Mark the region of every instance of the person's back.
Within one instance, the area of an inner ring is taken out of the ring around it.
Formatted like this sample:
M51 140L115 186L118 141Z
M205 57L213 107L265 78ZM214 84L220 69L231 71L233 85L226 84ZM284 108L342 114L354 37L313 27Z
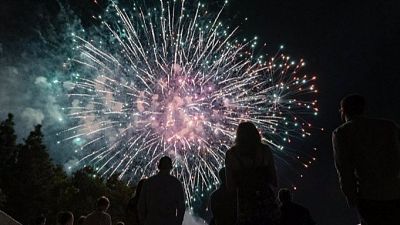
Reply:
M210 206L214 221L214 224L219 225L234 225L236 221L236 197L234 192L230 192L226 187L225 168L220 170L219 175L221 184L219 188L212 193L210 199Z
M108 208L110 203L107 197L101 196L97 201L96 209L93 212L86 216L86 218L84 222L84 225L111 225L111 216L107 213L106 212Z
M235 146L228 150L226 154L226 163L229 168L227 176L227 184L229 189L233 190L242 186L249 187L249 185L268 185L277 186L277 180L273 158L271 149L267 145L261 144L254 152L253 154L246 155L241 153L239 149Z
M228 190L236 192L237 196L237 224L252 224L256 223L263 224L275 224L279 214L277 205L275 201L275 194L272 187L277 187L277 179L272 152L269 146L261 143L261 137L256 127L250 122L241 122L238 127L235 144L232 148L227 151L225 160L226 166L226 177Z
M111 225L111 218L109 214L105 212L99 211L93 211L92 213L88 214L84 223L86 225Z
M384 200L400 198L400 134L399 129L394 122L388 120L369 118L363 116L352 120L342 125L335 131L335 135L341 136L344 142L348 143L346 149L351 152L354 158L355 168L358 184L358 188L359 196L363 198L379 200Z
M138 209L138 203L140 195L145 179L143 179L139 181L137 187L136 186L135 196L132 198L130 200L127 207L126 212L126 225L138 225L140 224L139 220Z
M287 189L281 189L279 192L279 199L281 203L280 209L281 215L280 221L280 225L315 225L315 223L311 216L311 215L308 209L296 203L292 202L291 192Z
M86 216L80 216L79 219L78 219L76 224L79 225L84 225L86 220Z
M139 204L138 206L140 222L145 225L173 225L182 224L185 206L184 203L184 194L182 185L178 179L168 173L172 168L172 164L169 160L166 170L162 163L163 158L168 158L164 156L160 161L159 167L160 171L158 174L147 179L144 183L141 194L139 198Z
M62 211L57 214L57 225L73 225L74 223L74 217L72 213L68 211Z
M174 177L168 174L158 174L146 180L143 189L143 195L146 195L146 206L147 208L146 225L149 224L153 225L158 224L175 224L177 219L176 212L178 201L177 196L181 195L180 191L182 187L180 182Z
M293 224L300 225L311 225L315 224L313 220L311 218L309 211L304 207L300 205L293 202L289 202L291 203L286 203L281 205L280 209L281 213L281 221L280 225L295 225Z
M365 107L365 101L363 97L359 95L350 95L342 99L340 106L341 117L344 123L335 130L332 135L332 139L335 162L341 188L350 207L356 207L362 220L362 224L375 225L398 225L400 220L400 130L396 123L387 120L368 118L363 115Z

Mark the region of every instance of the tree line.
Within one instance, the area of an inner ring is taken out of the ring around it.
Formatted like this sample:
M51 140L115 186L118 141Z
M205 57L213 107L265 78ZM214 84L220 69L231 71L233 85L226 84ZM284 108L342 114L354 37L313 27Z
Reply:
M134 192L134 188L127 185L122 181L118 179L118 174L112 176L106 179L96 175L95 169L86 166L70 175L66 173L61 165L57 165L53 162L48 153L47 148L43 141L44 136L41 130L41 125L37 125L23 141L22 143L17 143L17 137L14 127L13 115L9 114L5 120L1 121L0 128L0 209L7 213L23 224L31 224L38 216L43 215L47 218L48 224L55 224L57 211L68 210L73 212L75 216L86 215L92 211L95 205L96 199L100 196L107 196L111 202L109 212L112 216L113 220L117 221L124 220L126 208L129 200Z

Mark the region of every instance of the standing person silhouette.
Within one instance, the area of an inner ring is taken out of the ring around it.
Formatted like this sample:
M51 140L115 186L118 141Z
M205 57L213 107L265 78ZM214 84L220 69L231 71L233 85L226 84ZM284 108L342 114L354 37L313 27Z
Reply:
M211 194L210 202L210 206L213 217L214 225L235 225L236 221L236 201L234 193L228 191L226 185L226 181L225 168L221 168L219 172L220 183L221 181L220 187Z
M74 223L74 217L72 213L68 211L62 211L57 214L57 225L73 225Z
M371 118L364 116L365 101L363 97L359 95L350 95L342 99L340 106L341 117L344 123L333 132L332 138L335 162L341 187L344 194L350 207L356 207L361 217L363 225L400 225L400 130L396 123L387 120Z
M130 199L129 203L128 204L126 212L126 225L140 225L138 211L138 205L139 199L141 192L145 179L141 179L138 183L136 188L134 197Z
M279 190L279 192L278 197L281 204L280 207L281 214L281 218L280 225L314 225L316 224L311 216L311 215L308 209L303 206L292 201L292 195L289 189L283 188Z
M110 202L108 198L104 196L101 197L97 199L96 208L93 212L86 216L86 218L84 222L84 225L112 225L112 222L111 217L107 212L108 209L110 205Z
M79 225L84 225L85 224L86 216L80 216L78 219L76 224Z
M279 212L273 187L277 187L277 179L272 152L269 147L261 142L261 136L253 123L249 122L243 122L239 124L236 135L235 145L226 152L226 174L227 188L231 191L235 192L237 196L237 224L244 225L265 225L276 224Z
M158 166L159 172L155 175L149 178L144 182L141 194L140 194L138 207L140 224L147 225L180 225L182 224L185 211L185 207L183 186L179 180L170 174L172 167L172 161L169 157L165 156L160 159Z

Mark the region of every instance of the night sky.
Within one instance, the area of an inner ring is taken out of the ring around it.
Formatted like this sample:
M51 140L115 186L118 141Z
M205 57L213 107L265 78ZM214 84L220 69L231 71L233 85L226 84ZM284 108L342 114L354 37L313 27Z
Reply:
M355 224L357 218L354 210L347 209L344 199L339 190L332 158L332 152L330 136L332 130L340 124L338 110L338 101L347 94L356 92L365 96L368 102L368 114L372 116L385 117L400 122L400 75L398 65L400 46L400 11L399 1L276 1L248 0L250 1L235 1L232 5L231 12L236 13L242 17L248 17L248 22L244 24L244 29L248 32L257 34L273 46L284 43L290 51L307 60L309 70L319 75L320 98L321 113L317 121L327 131L307 142L319 146L319 161L309 170L307 175L301 184L295 198L310 208L312 213L319 224L340 225Z
M340 192L333 163L330 136L332 130L340 124L338 112L338 103L344 95L356 92L365 96L368 102L368 114L372 116L385 117L400 122L400 75L399 71L400 33L400 2L395 0L379 1L321 1L311 0L307 1L247 0L231 0L223 14L231 19L231 23L241 25L240 33L250 37L256 35L267 44L269 50L277 49L283 43L293 57L306 59L307 71L318 76L320 114L313 124L325 128L325 132L315 132L314 137L307 139L304 148L318 147L318 161L305 172L305 177L298 185L295 199L310 209L318 224L327 225L339 225L356 224L356 212L347 208L343 197ZM52 3L44 4L53 1L2 0L0 6L0 39L1 47L0 54L2 62L13 60L15 52L23 53L22 47L36 34L32 28L40 25L41 21L53 18L59 8ZM4 88L1 92L1 119L8 112L17 110L16 104ZM72 1L76 11L87 17L91 13L96 12L97 8L85 8L93 5L87 0ZM9 78L1 74L0 81L7 84Z

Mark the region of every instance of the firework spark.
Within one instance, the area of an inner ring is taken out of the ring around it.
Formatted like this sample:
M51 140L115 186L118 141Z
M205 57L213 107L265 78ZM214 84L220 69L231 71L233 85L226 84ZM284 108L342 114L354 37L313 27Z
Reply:
M193 193L211 188L218 183L217 170L224 165L224 153L232 143L236 128L241 121L252 121L259 128L264 140L274 147L277 152L283 152L283 143L290 142L292 136L309 136L309 124L301 120L301 114L317 114L318 110L314 96L317 91L314 85L315 78L302 74L300 70L306 64L302 61L294 61L280 51L273 56L252 54L258 38L240 41L236 38L236 30L225 26L220 21L220 12L212 18L204 5L199 3L192 11L184 8L189 4L184 1L165 2L161 0L159 6L150 10L134 5L128 10L122 9L115 4L109 7L104 18L97 18L101 23L98 29L98 35L88 38L73 34L79 56L71 60L86 68L85 73L75 73L69 85L71 105L67 110L75 125L59 134L65 138L61 141L72 141L77 147L76 152L82 156L80 163L94 166L100 175L109 176L116 173L131 182L155 173L157 160L164 155L171 155L174 161L173 173L183 181L189 204L195 200Z

